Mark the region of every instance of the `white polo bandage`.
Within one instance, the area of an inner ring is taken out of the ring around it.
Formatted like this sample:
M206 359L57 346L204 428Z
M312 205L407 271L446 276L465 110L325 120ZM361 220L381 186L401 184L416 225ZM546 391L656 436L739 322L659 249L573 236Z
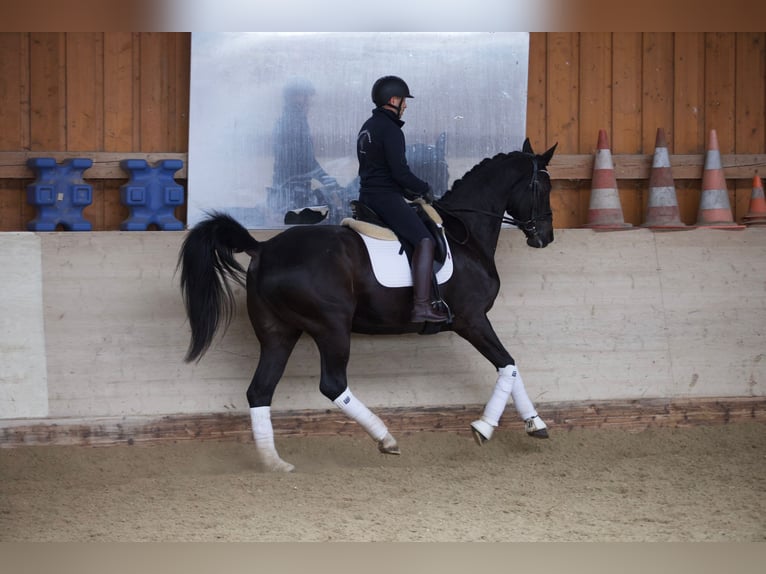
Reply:
M532 402L528 396L520 374L517 372L511 395L514 405L522 421L525 421L538 414Z
M503 413L513 389L514 384L517 371L515 366L511 365L506 367L498 369L498 378L492 394L486 405L481 419L494 427L498 425L500 417Z
M273 428L270 417L270 406L258 407L250 408L250 412L253 436L256 446L259 450L266 449L275 450Z
M353 395L348 387L345 391L332 402L347 416L362 426L365 430L374 440L379 441L383 439L388 433L388 429L381 419L373 413L360 401Z

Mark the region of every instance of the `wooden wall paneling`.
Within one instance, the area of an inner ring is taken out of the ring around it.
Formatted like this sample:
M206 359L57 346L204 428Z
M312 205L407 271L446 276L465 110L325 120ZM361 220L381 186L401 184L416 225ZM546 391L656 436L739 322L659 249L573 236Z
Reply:
M190 66L191 36L188 32L181 34L174 34L168 37L167 53L168 69L168 84L167 88L168 100L168 146L166 151L186 151L188 147L188 125Z
M578 147L579 151L595 149L600 129L605 129L611 142L612 134L612 46L610 33L580 33L580 40L579 140Z
M705 48L704 33L694 32L675 32L674 37L674 92L673 130L668 142L671 154L700 154L704 152L706 136L704 124L705 120ZM675 179L680 218L687 224L694 224L697 219L701 189L701 179L683 179ZM703 175L699 170L699 178Z
M28 107L29 103L28 60L29 56L28 43L28 33L0 33L0 68L0 150L13 150L28 147L29 139ZM22 215L25 198L23 182L17 180L0 180L0 231L15 231L24 228L26 223Z
M188 151L189 113L189 99L191 44L191 33L179 33L172 36L172 48L169 60L172 64L168 83L172 86L170 108L168 115L170 122L170 137L168 151ZM186 221L188 200L186 181L178 181L184 188L185 200L183 205L177 207L174 211L175 217L181 221Z
M642 113L643 135L640 147L637 151L647 154L652 154L655 146L657 128L662 127L666 132L672 130L673 124L674 74L674 45L672 33L644 33L643 58L644 62L642 76L643 90Z
M128 32L106 33L104 39L104 151L118 151L130 152L136 149L133 129L134 121L133 82L134 78L133 59L134 49L133 34Z
M161 33L141 33L140 40L140 131L141 136L140 147L141 151L150 152L167 151L165 147L167 139L167 100L164 96L168 81L167 76L167 62L163 50L166 46L167 38Z
M736 58L735 147L736 153L757 153L763 150L766 146L766 33L736 33ZM752 190L752 176L747 179L732 180L735 190L735 202L732 207L735 213L735 218L738 222L748 212ZM762 179L766 178L766 173L759 173ZM756 175L756 168L751 175Z
M103 65L104 61L103 44L103 33L66 33L66 97L67 151L100 151L104 149L104 80Z
M613 55L611 64L613 81L612 100L612 152L616 154L636 153L641 149L642 135L642 71L643 61L642 54L643 38L641 33L614 33L613 38ZM642 223L646 202L644 190L646 185L646 181L618 180L625 220L636 225Z
M547 61L548 79L546 89L546 120L547 140L552 143L558 142L557 153L562 154L578 153L579 135L579 51L579 35L572 33L547 33ZM588 206L589 187L580 185L578 181L570 182L558 181L554 183L551 198L552 208L554 212L554 226L560 228L577 227L584 224Z
M707 137L711 129L716 128L721 154L734 153L735 133L734 113L735 99L735 77L736 51L734 34L713 32L705 34L705 146L707 142Z
M66 33L32 33L30 49L30 114L30 149L34 151L41 150L66 150Z
M546 50L546 34L539 32L529 34L529 54L527 100L526 123L526 134L530 139L534 149L546 150L555 142L548 142L546 130L546 83L547 73Z
M26 122L22 115L24 109L18 104L28 96L25 92L27 84L27 64L24 60L28 53L24 46L27 35L20 33L0 33L0 98L0 150L13 150L24 147L28 142L23 141L25 131L23 126Z

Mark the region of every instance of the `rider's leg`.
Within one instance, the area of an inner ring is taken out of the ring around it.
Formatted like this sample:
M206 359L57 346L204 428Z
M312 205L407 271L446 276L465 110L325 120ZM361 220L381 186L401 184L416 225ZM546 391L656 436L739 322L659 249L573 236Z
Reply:
M416 246L413 254L412 263L413 291L413 306L411 316L411 322L417 323L422 322L442 322L448 319L447 315L444 311L435 308L432 304L431 292L434 256L434 241L429 238L424 238Z

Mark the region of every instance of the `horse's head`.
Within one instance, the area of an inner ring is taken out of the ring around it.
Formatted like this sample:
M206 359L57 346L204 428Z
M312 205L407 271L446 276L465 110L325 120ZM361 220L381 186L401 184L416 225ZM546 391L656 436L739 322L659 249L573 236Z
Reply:
M511 221L524 232L529 246L543 248L553 241L554 237L552 218L552 211L550 205L551 181L546 168L554 153L557 144L555 144L543 154L535 154L527 137L522 148L522 155L528 163L528 176L523 177L517 185L519 189L509 195L506 211L510 216Z

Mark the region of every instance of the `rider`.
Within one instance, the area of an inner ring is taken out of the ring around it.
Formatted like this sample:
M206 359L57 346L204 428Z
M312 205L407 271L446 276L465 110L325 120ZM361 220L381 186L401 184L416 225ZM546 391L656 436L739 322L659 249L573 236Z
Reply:
M373 210L396 234L401 240L405 241L414 249L411 262L414 296L411 322L442 322L447 320L446 312L434 307L430 297L434 255L434 242L430 233L413 209L405 202L405 196L410 199L421 198L429 203L434 199L430 185L413 174L407 164L405 138L401 128L405 123L400 119L407 106L406 99L413 98L405 81L395 76L385 76L378 79L372 87L372 100L377 107L372 111L372 115L360 129L357 142L357 155L359 163L360 188L359 201Z

